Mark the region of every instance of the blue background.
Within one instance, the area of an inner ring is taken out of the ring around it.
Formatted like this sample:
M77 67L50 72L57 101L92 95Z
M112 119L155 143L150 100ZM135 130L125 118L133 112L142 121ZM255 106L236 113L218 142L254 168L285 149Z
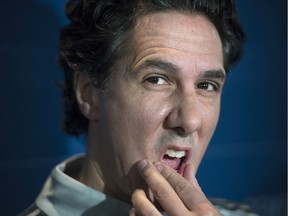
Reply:
M286 160L287 156L287 124L287 71L286 67L287 51L287 27L286 14L287 4L285 0L264 0L260 1L238 0L238 9L247 37L245 45L245 54L239 66L230 72L223 94L221 117L217 130L197 175L203 189L208 196L215 197L221 197L250 204L263 215L286 215L281 209L286 201L287 164ZM54 165L72 154L83 151L84 147L81 142L70 137L61 132L62 109L61 98L61 92L54 83L62 80L62 73L56 63L57 55L57 44L59 29L67 22L63 13L64 0L22 0L2 1L0 9L0 61L1 81L0 90L1 96L0 109L1 113L0 148L0 155L1 215L15 215L32 203L40 190L44 181Z

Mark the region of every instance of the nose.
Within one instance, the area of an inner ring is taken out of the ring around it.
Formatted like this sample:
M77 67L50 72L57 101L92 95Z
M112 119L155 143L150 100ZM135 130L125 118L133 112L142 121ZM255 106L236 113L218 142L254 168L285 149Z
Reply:
M183 97L177 98L171 111L167 117L166 120L166 127L172 130L181 136L187 136L200 129L202 124L203 112L202 108L201 103L197 98L198 97L194 95L194 96L190 94Z

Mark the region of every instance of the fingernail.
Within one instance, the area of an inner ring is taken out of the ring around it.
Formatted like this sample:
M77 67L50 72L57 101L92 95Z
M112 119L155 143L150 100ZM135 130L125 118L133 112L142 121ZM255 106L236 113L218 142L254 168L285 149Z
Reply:
M137 167L139 171L143 171L144 169L148 167L149 164L147 160L142 160L137 163Z
M154 165L156 167L159 172L161 172L163 169L163 164L159 162L155 162Z

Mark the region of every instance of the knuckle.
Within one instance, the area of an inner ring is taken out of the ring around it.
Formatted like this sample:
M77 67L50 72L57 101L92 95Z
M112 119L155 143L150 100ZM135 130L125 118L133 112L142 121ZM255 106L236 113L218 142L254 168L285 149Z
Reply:
M155 197L158 201L165 200L168 198L169 198L170 195L166 189L167 188L162 187L158 187L160 188L156 188L158 189L153 192L153 193Z
M145 208L147 209L143 209L142 213L141 211L140 214L142 216L151 216L155 215L153 210L149 208Z
M178 177L179 179L179 174L175 172L170 172L172 173L169 173L165 176L164 176L167 180L168 182L172 182L174 179Z
M131 201L132 203L136 203L140 197L141 196L141 192L139 190L135 190L137 191L134 191L131 197Z
M140 190L135 190L137 191L134 191L131 197L131 200L134 208L133 211L130 211L130 215L145 216L149 216L156 215L154 210L153 207L150 206L149 203L148 203L143 200L147 197L144 194L144 192Z
M202 216L220 216L223 214L220 214L212 205L205 203L201 203L203 204L199 204L196 209L195 212L197 212L197 215Z
M145 178L149 178L153 176L155 173L155 171L152 166L151 166L147 167L147 168L143 170L143 175L144 173Z
M180 195L183 194L187 193L188 191L191 192L188 190L191 190L191 186L186 182L182 182L178 184L175 186L175 189L176 193Z

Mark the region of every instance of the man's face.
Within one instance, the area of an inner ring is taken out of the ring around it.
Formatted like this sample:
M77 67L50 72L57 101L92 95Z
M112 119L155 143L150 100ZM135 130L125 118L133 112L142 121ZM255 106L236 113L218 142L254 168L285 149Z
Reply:
M213 24L201 15L185 15L170 12L147 15L139 20L133 32L133 39L129 42L131 53L126 54L116 62L114 68L115 72L110 86L100 98L99 121L90 123L90 133L99 129L96 143L94 147L95 159L100 165L102 178L105 183L105 190L117 197L129 196L135 188L140 185L135 163L142 159L148 159L152 161L162 161L178 171L182 175L185 164L192 164L197 169L217 124L219 113L221 91L225 78L221 40Z

